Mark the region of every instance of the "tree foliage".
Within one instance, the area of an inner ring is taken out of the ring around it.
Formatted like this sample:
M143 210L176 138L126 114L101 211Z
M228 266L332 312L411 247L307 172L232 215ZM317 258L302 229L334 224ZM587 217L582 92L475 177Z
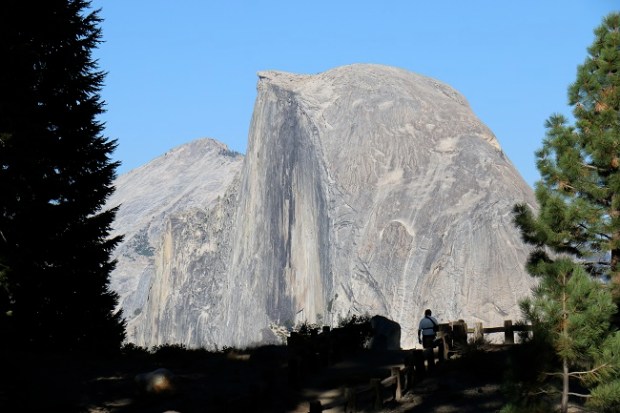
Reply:
M111 161L110 156L116 144L102 136L103 125L96 119L104 110L99 93L104 77L91 53L100 41L99 16L89 9L89 2L81 0L51 0L34 4L18 0L6 0L0 3L0 314L3 340L22 346L85 351L118 348L124 337L124 323L119 312L115 312L118 296L109 289L109 275L114 266L109 256L120 239L108 237L115 210L101 210L111 191L117 163Z
M615 287L617 298L620 285L620 13L612 13L604 19L602 25L595 30L595 40L584 63L578 68L576 82L569 87L569 100L576 121L571 125L566 117L555 113L546 122L547 133L541 149L536 153L541 179L535 186L539 209L536 213L524 204L515 206L515 223L520 228L524 240L534 246L527 265L528 271L541 280L531 298L522 303L523 314L534 326L534 338L540 346L551 348L555 358L542 368L538 389L540 394L551 394L557 384L561 390L561 409L566 412L569 395L584 396L590 405L602 411L616 405L620 399L619 360L620 338L609 323L616 310L610 286ZM573 390L576 384L581 390Z
M541 367L535 392L560 395L562 406L567 406L569 394L587 399L589 404L603 410L607 407L616 405L620 393L612 394L607 389L620 387L620 352L615 350L620 348L620 335L610 328L610 318L616 309L609 289L587 273L582 266L565 257L549 262L539 262L534 273L540 277L540 283L535 289L532 297L523 301L521 307L525 318L531 321L534 327L534 339L539 343L534 347L540 350L544 345L551 349L554 359L538 365Z
M547 134L542 147L537 153L537 166L542 179L536 185L536 195L541 208L537 221L526 215L524 206L519 207L519 224L524 231L525 240L540 246L547 246L556 252L572 254L585 261L589 271L607 275L617 283L620 277L620 124L620 14L614 13L604 19L603 24L595 30L596 39L588 50L589 54L584 63L578 68L576 82L569 87L569 102L572 107L575 120L574 125L569 124L568 119L561 114L554 114L546 122Z

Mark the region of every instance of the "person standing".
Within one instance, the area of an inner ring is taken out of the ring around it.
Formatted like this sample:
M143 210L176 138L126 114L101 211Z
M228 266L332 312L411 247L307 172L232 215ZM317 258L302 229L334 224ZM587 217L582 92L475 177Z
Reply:
M424 318L421 319L419 324L418 335L419 342L423 347L424 349L433 348L435 341L438 329L438 323L436 319L432 316L432 312L430 309L426 309Z

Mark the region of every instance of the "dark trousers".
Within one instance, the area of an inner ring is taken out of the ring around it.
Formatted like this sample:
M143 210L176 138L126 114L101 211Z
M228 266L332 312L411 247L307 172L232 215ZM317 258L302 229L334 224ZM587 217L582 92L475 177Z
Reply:
M436 336L434 335L425 335L427 336L422 336L422 344L424 349L431 348L432 348L435 346L434 341L435 343Z
M435 365L434 355L435 339L435 335L422 336L422 343L424 350L424 357L427 363L427 368L429 373L434 371Z

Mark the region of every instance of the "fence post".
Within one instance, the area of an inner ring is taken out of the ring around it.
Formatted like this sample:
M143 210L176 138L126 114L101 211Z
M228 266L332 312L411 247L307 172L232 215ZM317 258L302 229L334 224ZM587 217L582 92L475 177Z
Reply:
M302 371L302 359L299 355L291 354L288 359L288 374L289 380L292 384L297 385L301 382L303 372Z
M475 323L474 332L474 341L482 340L484 338L483 323L481 322L477 322Z
M309 413L322 413L323 410L322 407L320 400L309 401Z
M319 359L322 366L326 367L331 365L331 358L330 353L331 347L331 343L330 326L323 326L321 333L317 336L318 345L318 349Z
M391 376L395 376L396 378L395 400L400 401L402 397L402 388L401 375L401 371L400 367L392 367L391 370Z
M446 344L446 338L445 333L440 333L440 337L438 341L437 340L438 355L438 359L439 363L441 363L445 361L448 357L447 356L447 352L446 350L448 346Z
M356 392L355 388L347 387L344 389L345 407L345 413L354 413L356 408Z
M440 344L439 349L442 354L439 354L439 360L441 361L449 359L449 352L453 347L453 339L454 335L452 323L444 323L439 326L438 338L440 339Z
M466 323L462 320L460 320L452 324L453 338L452 336L454 348L458 349L464 347L467 343L467 336L468 332Z
M383 403L381 379L371 379L370 382L370 386L374 391L374 409L380 409L383 407Z
M413 352L413 363L415 370L415 375L414 379L419 380L423 379L426 375L425 361L424 354L424 350L419 349L415 349Z
M405 360L405 364L407 368L406 377L406 389L410 389L413 388L414 376L414 356L413 349L408 355Z
M512 320L505 320L504 323L505 334L504 343L507 344L514 344L514 333L513 329Z

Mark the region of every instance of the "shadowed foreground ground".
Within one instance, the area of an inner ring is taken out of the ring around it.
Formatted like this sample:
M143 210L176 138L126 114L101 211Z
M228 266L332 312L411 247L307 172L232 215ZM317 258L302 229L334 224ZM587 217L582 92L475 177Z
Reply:
M213 353L201 353L163 357L148 355L102 360L81 360L74 357L15 355L3 361L4 372L0 381L0 411L41 412L87 412L110 413L173 412L186 413L211 411L224 412L308 412L308 400L320 399L324 405L340 397L344 386L364 386L372 378L384 378L389 376L391 366L401 366L406 352L374 353L364 351L339 362L328 368L308 366L309 371L305 379L296 384L289 380L286 347L264 347L252 351L249 355ZM408 393L400 403L391 402L384 407L385 412L496 412L505 403L500 388L508 352L504 348L485 352L483 362L475 361L452 360L439 367L435 374L417 383L412 392ZM160 398L142 397L137 394L134 379L137 374L151 371L161 367L169 368L177 377L178 394Z

